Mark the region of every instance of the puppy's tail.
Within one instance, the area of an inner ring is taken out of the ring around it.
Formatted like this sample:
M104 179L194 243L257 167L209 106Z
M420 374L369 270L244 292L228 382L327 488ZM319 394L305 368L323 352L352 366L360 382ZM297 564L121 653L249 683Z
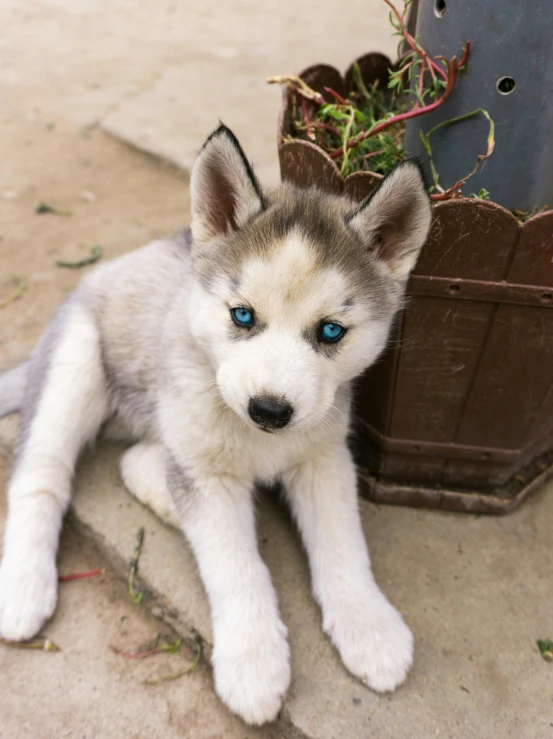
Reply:
M20 410L22 406L29 365L29 361L26 361L0 375L0 418Z

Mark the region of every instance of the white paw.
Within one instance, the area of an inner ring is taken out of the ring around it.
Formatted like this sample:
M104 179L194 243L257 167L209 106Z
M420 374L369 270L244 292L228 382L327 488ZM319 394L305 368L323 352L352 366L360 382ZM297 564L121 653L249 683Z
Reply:
M4 559L0 567L0 636L6 639L18 641L32 638L39 632L45 621L51 617L56 607L57 593L57 573L55 563L48 558L26 562L24 568Z
M249 724L260 725L275 719L281 707L282 701L290 682L290 667L286 628L280 619L276 619L262 627L257 621L250 629L242 623L239 634L234 633L232 639L229 633L218 639L216 635L212 661L214 669L215 684L218 695L231 710Z
M378 692L392 691L405 680L413 661L413 636L400 614L381 594L377 599L365 599L349 605L343 602L332 614L325 614L324 629L338 650L347 669L371 688Z

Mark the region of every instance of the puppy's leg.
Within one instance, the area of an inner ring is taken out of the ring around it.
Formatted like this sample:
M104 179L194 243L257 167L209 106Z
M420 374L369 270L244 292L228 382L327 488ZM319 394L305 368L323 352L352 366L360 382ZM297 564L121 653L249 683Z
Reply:
M321 455L296 468L286 475L284 481L288 498L307 550L311 568L313 593L322 609L324 629L338 650L347 669L376 691L390 691L403 682L412 663L413 641L411 633L398 612L388 601L375 582L371 571L369 557L360 522L358 507L355 470L347 447L341 446L325 449Z
M57 590L56 554L63 515L69 503L74 465L83 444L95 435L106 413L107 403L98 332L89 313L77 303L69 303L62 309L49 328L30 366L22 417L19 449L8 491L8 512L0 573L0 635L8 639L20 640L34 636L55 609Z
M230 709L251 724L261 724L275 719L290 681L289 651L286 638L287 631L279 616L277 601L268 570L260 557L257 546L252 495L249 487L232 478L208 478L192 481L185 478L174 463L169 463L168 482L179 513L182 528L194 551L202 579L210 601L214 639L213 662L216 691Z
M121 472L123 480L129 492L143 504L151 509L162 521L176 528L180 527L178 515L166 482L166 470L165 453L163 447L158 444L151 444L139 443L130 448L123 456L121 460Z

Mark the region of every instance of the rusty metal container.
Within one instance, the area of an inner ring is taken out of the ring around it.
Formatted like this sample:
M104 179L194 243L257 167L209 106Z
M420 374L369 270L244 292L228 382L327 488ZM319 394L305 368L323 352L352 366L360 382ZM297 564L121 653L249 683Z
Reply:
M553 474L553 210L533 216L523 226L509 211L494 203L471 199L458 199L435 205L431 233L408 285L408 308L400 315L384 356L359 380L355 401L356 427L354 446L363 492L372 500L477 513L504 513L512 510ZM361 171L343 179L335 163L320 148L306 141L288 139L292 97L285 90L278 130L279 155L282 179L304 186L312 185L362 201L379 180L379 176ZM352 84L350 71L343 77L334 68L320 65L305 70L300 76L317 91L329 86L346 96ZM357 61L367 84L387 79L391 61L380 54L369 54Z

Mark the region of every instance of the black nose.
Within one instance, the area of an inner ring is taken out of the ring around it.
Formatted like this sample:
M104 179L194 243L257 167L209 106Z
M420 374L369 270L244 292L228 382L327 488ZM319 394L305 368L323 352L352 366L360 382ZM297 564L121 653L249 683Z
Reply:
M258 396L250 399L248 410L250 416L255 423L264 428L271 429L280 429L287 425L293 413L293 407L287 402L273 396Z

